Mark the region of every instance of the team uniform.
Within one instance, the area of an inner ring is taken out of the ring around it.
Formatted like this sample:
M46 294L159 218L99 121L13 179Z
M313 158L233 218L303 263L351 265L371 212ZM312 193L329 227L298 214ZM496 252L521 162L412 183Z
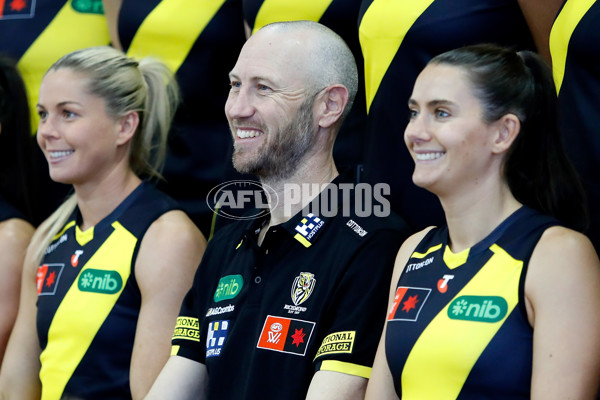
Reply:
M270 216L257 214L255 219L233 223L220 230L210 242L195 278L193 287L184 300L173 338L173 354L206 364L209 378L207 397L224 400L259 399L304 399L315 370L329 370L368 378L381 331L387 300L386 291L397 250L408 234L407 227L401 219L393 214L386 218L374 216L357 217L354 211L354 190L347 193L350 202L344 200L341 192L334 188L330 193L321 192L316 201L321 203L321 213L298 214L285 223L270 228L261 246L257 245L257 235ZM331 200L334 207L324 211L322 204Z
M558 223L555 219L523 206L504 221L489 235L471 248L455 254L448 248L448 228L435 228L429 231L413 252L399 279L394 300L388 315L385 345L387 359L398 396L405 400L418 399L529 399L532 369L533 330L528 321L524 297L524 283L531 254L545 229Z
M406 219L413 229L419 230L432 225L443 226L444 218L440 203L436 196L414 185L412 179L414 164L406 147L403 136L409 117L407 104L417 76L433 56L461 46L479 43L493 43L520 49L535 49L532 39L517 0L423 0L403 1L363 0L360 13L359 35L365 64L365 79L366 101L368 115L366 132L365 175L366 181L371 183L384 182L391 185L390 199L392 209Z
M147 183L142 183L108 216L96 225L82 233L78 226L78 210L71 217L49 246L37 273L38 306L37 319L37 329L40 346L42 350L40 377L42 385L42 400L57 400L66 395L88 400L95 399L131 399L129 384L129 371L138 315L141 304L141 295L135 278L134 267L140 242L149 226L164 213L177 208L176 203Z
M18 68L23 78L26 87L31 117L31 129L36 132L39 119L36 109L41 81L48 68L63 55L76 50L93 46L108 45L110 41L107 25L103 13L102 0L88 0L84 1L70 0L9 0L0 2L0 48L3 53L18 61ZM69 185L54 183L49 177L46 161L41 151L37 151L32 164L35 172L34 198L40 200L34 202L35 208L32 222L36 225L47 218L60 204L70 189Z
M597 174L600 169L600 117L597 110L600 103L600 33L598 27L600 20L600 3L592 0L569 0L564 5L553 26L550 37L550 47L555 81L558 91L560 127L566 152L574 164L582 179L586 190L591 218L591 228L587 233L599 254L600 252L600 181Z
M342 170L352 171L356 180L360 181L362 158L362 151L365 141L365 136L364 132L366 115L363 74L363 60L357 31L358 21L358 16L361 0L320 0L307 2L302 0L242 0L244 17L253 33L265 25L274 22L296 20L310 20L318 22L333 30L347 43L355 58L359 75L359 86L355 101L349 114L338 134L334 147L334 158L338 167Z
M184 2L173 0L123 0L118 19L118 30L120 42L128 55L136 57L153 56L165 62L176 75L181 91L182 101L172 124L163 174L166 182L160 182L159 187L179 202L186 212L208 238L213 214L207 204L207 195L211 189L221 183L228 172L231 158L232 139L224 112L224 107L230 87L228 73L235 64L240 50L245 41L241 0L194 1Z

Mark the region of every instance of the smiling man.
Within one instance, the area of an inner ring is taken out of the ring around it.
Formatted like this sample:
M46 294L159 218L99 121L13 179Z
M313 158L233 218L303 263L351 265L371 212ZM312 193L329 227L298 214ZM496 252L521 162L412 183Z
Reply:
M190 292L183 303L173 339L173 355L154 384L148 399L287 399L362 399L385 317L390 275L396 252L409 231L400 217L368 209L372 203L364 187L360 192L338 172L331 154L336 135L350 108L357 90L357 74L354 58L345 43L329 29L315 22L300 21L266 25L246 42L230 74L231 88L225 110L234 140L233 164L238 171L257 175L266 191L270 193L269 214L235 222L219 230L210 242ZM379 211L390 205L381 201Z

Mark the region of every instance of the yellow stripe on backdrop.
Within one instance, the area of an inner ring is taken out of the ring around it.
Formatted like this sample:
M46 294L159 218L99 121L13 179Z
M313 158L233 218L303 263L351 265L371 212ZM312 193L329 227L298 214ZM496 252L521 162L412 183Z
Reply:
M273 22L282 21L293 21L304 20L319 21L333 0L265 0L261 6L257 14L252 32L253 34L263 26Z
M102 45L108 45L110 40L106 21L103 14L82 13L75 10L72 6L72 0L68 0L55 17L19 60L18 66L27 87L28 100L31 113L31 121L32 133L36 133L39 117L35 111L38 100L39 90L43 76L51 64L67 53L83 48Z
M81 361L97 333L116 303L129 277L131 270L131 260L137 239L119 223L115 222L112 226L116 229L82 269L63 299L54 316L48 332L48 345L41 354L40 358L42 365L40 372L40 378L43 390L41 400L54 400L60 398L69 379ZM120 290L114 294L82 292L77 285L79 280L89 269L112 271L117 271L123 281Z
M568 0L561 11L554 23L550 35L550 49L552 60L552 66L554 79L557 92L559 94L564 77L569 41L578 23L595 2L595 0Z
M456 296L476 296L484 294L503 297L508 304L507 314L498 322L480 322L450 319L447 314L450 303L432 320L415 344L406 362L402 376L403 400L437 399L436 400L456 399L473 366L508 316L518 303L518 286L523 265L522 261L516 260L496 245L490 247L494 254L487 263ZM470 366L462 370L448 365L443 361L447 360L451 363L460 358L462 364ZM432 351L436 352L435 358L440 361L432 363L429 355ZM469 354L464 354L464 348L473 349ZM502 288L495 292L493 288ZM422 363L429 360L427 364Z
M415 22L428 7L432 4L434 0L374 0L364 15L359 28L359 37L365 62L365 84L367 108L368 112L384 76L402 43L405 36Z
M147 56L153 56L164 62L174 74L177 71L187 56L199 36L214 16L225 2L225 0L162 0L143 21L132 41L127 53L131 57L141 58Z

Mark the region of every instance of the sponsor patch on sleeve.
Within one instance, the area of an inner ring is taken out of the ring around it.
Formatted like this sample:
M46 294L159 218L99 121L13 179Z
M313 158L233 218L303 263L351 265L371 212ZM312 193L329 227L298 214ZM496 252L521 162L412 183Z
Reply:
M44 264L39 266L37 271L36 278L37 292L39 296L44 295L54 295L56 292L57 286L65 264Z
M315 359L321 356L335 354L347 354L352 353L355 337L355 331L343 331L330 334L324 338L322 343L316 354Z
M199 322L198 318L186 317L181 316L177 318L175 329L172 339L181 339L194 341L199 342Z
M314 328L315 324L314 322L268 315L265 321L257 346L259 348L304 356Z
M425 288L405 287L398 287L396 293L395 297L388 316L388 320L417 321L418 316L428 297L432 289Z

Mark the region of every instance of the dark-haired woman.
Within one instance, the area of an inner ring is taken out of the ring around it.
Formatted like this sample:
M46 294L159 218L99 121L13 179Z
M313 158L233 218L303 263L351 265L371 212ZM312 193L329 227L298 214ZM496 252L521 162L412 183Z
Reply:
M0 255L0 272L3 276L0 280L0 363L18 311L20 279L26 250L34 231L31 224L32 218L31 197L30 193L31 181L30 162L33 154L31 144L29 114L26 91L22 78L17 69L14 60L6 56L0 56Z
M410 120L405 132L405 141L415 163L413 182L437 195L445 212L446 226L425 229L408 239L398 253L391 289L389 313L367 392L367 399L589 399L593 399L600 381L600 312L600 263L589 240L574 229L582 229L587 221L580 184L562 149L556 123L556 99L550 70L534 52L516 52L486 44L454 50L433 58L417 79L409 102Z

